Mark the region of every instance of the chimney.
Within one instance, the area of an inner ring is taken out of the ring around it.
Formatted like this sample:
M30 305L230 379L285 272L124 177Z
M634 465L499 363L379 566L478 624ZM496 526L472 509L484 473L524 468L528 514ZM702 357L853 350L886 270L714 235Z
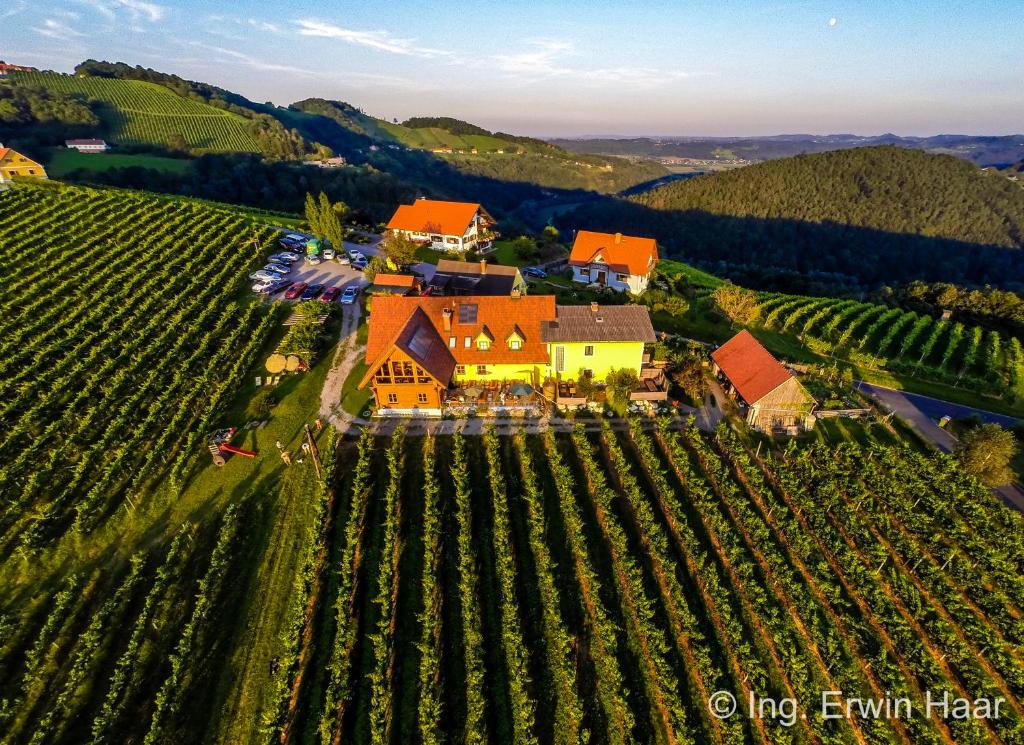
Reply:
M517 286L512 289L511 293L511 297L514 298L519 298L521 295L521 291L519 287Z
M594 302L591 302L590 307L591 311L595 313L598 312L599 305L596 301L592 301Z
M616 244L620 244L622 240L622 234L618 232L614 234L614 243Z
M443 327L445 332L450 332L452 328L452 319L453 313L452 308L446 307L442 309L443 323Z
M479 263L480 263L480 273L482 274L486 274L487 263L487 259L481 259Z

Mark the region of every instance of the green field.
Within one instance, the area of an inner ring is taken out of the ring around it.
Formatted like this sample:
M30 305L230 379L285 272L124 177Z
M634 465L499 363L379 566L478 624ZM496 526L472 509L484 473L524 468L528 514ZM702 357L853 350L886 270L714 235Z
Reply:
M116 168L139 167L162 171L167 173L182 174L186 173L192 165L188 159L171 158L145 154L93 153L83 153L68 149L55 149L46 164L48 175L52 178L61 178L74 171L101 172Z
M165 146L171 134L180 134L194 149L207 151L258 152L259 148L249 131L247 120L240 116L211 106L202 101L179 96L163 86L143 81L86 77L40 72L20 72L10 76L15 83L44 88L56 92L81 95L84 99L99 102L97 113L103 124L105 139L115 143L132 143Z

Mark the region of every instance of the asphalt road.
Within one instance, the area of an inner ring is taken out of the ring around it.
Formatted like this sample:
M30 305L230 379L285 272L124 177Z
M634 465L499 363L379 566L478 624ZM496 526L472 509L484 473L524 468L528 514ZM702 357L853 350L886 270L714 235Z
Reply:
M1012 426L1018 422L1016 418L920 395L858 381L856 385L858 389L874 397L887 409L895 413L910 424L920 435L944 452L949 453L955 450L960 442L950 432L938 426L937 420L944 416L962 418L976 415L986 422L996 423L1006 426ZM1024 513L1024 491L1014 483L995 489L1006 504Z

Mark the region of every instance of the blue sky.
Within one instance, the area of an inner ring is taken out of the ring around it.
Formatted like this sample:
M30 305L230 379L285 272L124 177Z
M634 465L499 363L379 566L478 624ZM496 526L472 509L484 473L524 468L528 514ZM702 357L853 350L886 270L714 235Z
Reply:
M1024 2L992 0L973 2L875 0L667 2L471 2L393 0L389 2L269 2L204 0L4 0L0 58L65 72L87 57L139 64L224 86L255 100L286 104L312 95L345 100L377 116L452 115L490 128L536 135L632 134L665 135L724 135L851 132L860 134L1017 133L1024 129Z

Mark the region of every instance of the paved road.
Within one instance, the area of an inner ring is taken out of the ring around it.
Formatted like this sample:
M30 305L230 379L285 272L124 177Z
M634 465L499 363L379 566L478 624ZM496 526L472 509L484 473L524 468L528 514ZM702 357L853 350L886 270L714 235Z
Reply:
M953 418L960 418L977 415L984 421L1010 426L1020 421L1015 418L915 394L858 381L856 385L858 389L876 398L887 410L895 412L923 437L942 451L948 453L953 452L959 444L957 438L937 424L937 419L947 415ZM1024 491L1016 483L995 489L1004 502L1024 513Z
M954 419L966 418L972 416L977 416L983 421L989 423L996 423L1006 427L1012 427L1021 421L1015 417L991 412L985 410L945 401L926 396L893 389L858 381L857 387L864 392L880 397L894 393L907 400L915 407L927 416L935 420L939 420L944 416L948 416Z

